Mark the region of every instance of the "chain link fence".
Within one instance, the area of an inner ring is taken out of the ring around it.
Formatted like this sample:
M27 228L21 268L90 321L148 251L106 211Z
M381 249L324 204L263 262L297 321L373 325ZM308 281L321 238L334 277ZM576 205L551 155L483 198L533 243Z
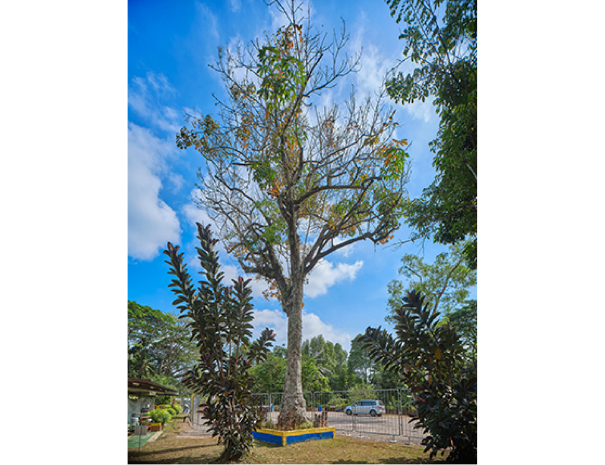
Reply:
M414 428L414 422L410 423L411 417L414 413L411 403L413 398L407 389L372 390L303 392L307 405L306 417L313 421L313 415L321 411L328 411L328 425L345 434L386 435L396 437L408 443L419 443L423 436L422 430ZM253 401L266 419L276 423L279 416L283 393L254 393ZM203 418L204 398L200 396L193 396L191 410L191 418L192 426L196 429L206 429Z
M307 405L306 417L312 421L314 414L324 410L328 412L328 424L345 433L362 433L374 435L382 435L399 436L407 439L408 443L417 442L423 438L421 430L414 428L414 422L410 423L414 411L411 405L412 397L408 390L403 389L343 391L303 392ZM279 414L283 393L258 393L253 395L266 418L276 422Z

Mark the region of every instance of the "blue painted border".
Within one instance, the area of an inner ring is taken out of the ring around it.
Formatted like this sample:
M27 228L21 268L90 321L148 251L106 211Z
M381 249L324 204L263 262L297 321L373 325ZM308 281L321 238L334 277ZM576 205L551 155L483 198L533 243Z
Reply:
M286 436L286 444L290 444L307 441L312 440L316 440L333 438L333 431L327 431L329 432L324 432L305 434L293 436Z
M290 444L312 440L329 439L334 437L335 432L333 426L326 431L324 428L316 428L308 430L287 431L267 430L252 431L254 439L265 442L284 446Z
M260 441L276 444L281 446L282 444L282 438L283 437L265 433L253 431L252 433L254 438Z

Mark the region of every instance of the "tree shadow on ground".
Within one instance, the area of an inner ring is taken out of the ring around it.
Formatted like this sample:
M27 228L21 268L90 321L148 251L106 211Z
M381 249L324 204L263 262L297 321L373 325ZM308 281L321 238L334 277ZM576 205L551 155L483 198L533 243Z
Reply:
M183 447L139 452L140 451L128 451L128 457L129 463L200 463L200 457L193 457L189 456L174 458L175 457L164 459L155 459L152 461L148 461L145 457L157 455L162 455L177 452L182 452L187 450L191 451L197 449L204 449L210 447L216 447L216 444L207 444L201 445ZM208 463L207 461L202 463Z
M392 458L378 459L376 463L393 464L418 464L445 463L445 458L440 458L436 457L432 459L415 459L407 457L402 457L398 458L394 457Z
M214 456L209 456L199 455L201 456L189 457L170 458L162 459L158 459L150 461L149 460L141 459L140 461L129 459L128 463L131 464L137 463L146 464L200 464L202 463L207 464L211 464L218 463L218 457Z
M373 463L396 464L413 464L436 463L444 463L446 459L423 459L404 457L394 458L376 459L376 461L371 462L356 460L348 459L350 460L338 460L329 463L336 464L360 464Z
M350 460L340 460L331 462L331 463L336 464L360 464L369 463L365 461L354 460L348 459Z

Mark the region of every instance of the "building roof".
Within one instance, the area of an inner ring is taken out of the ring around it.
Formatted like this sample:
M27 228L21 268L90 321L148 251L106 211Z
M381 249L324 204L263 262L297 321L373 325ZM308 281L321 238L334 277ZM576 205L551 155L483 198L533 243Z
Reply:
M130 394L152 396L159 394L163 395L178 396L178 392L168 387L158 383L152 381L148 379L128 378L128 393Z

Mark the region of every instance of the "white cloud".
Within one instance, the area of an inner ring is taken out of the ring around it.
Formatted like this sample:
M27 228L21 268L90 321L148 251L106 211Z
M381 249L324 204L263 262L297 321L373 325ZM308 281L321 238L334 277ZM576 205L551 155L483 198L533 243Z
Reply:
M334 343L340 343L348 351L350 344L352 338L350 334L334 329L333 326L322 321L319 316L313 313L303 313L303 340L310 339L321 334L326 341L330 341Z
M357 81L357 88L360 94L364 98L374 93L384 90L384 79L387 73L392 67L393 63L384 56L379 54L377 47L372 44L367 44L363 51L360 63L361 68L356 75Z
M170 84L164 75L148 72L145 78L138 77L134 77L129 89L128 104L133 111L147 123L154 128L170 132L173 134L179 130L180 126L178 120L178 112L172 108L158 103L163 99L170 97L177 92Z
M229 0L230 7L232 12L237 12L240 10L241 6L241 0Z
M362 49L362 54L360 62L360 69L356 74L356 87L360 96L365 98L372 93L383 91L387 74L393 77L393 71L405 74L412 73L416 65L410 62L400 62L399 50L391 56L381 54L375 45L366 41L364 37L365 31L364 24L366 20L365 14L362 13L354 36L350 45L353 52L357 53ZM411 104L396 104L393 100L388 101L399 111L403 108L412 118L423 120L426 124L434 117L435 111L432 104L433 98L429 97L425 102L418 100Z
M303 18L307 18L310 12L310 17L313 18L316 16L316 11L311 1L304 0L294 2L296 3L294 4L301 7L296 12L296 21L300 24ZM269 11L271 18L271 32L275 32L280 28L287 26L289 22L285 15L279 11L277 7L271 7ZM285 2L285 9L288 14L290 13L288 2Z
M195 6L198 14L199 25L204 34L208 34L213 35L214 39L219 40L218 25L217 18L207 6L201 3L196 2Z
M335 267L332 263L322 259L311 272L308 278L308 283L305 287L305 295L312 298L321 295L326 294L329 287L346 279L354 280L358 271L360 270L364 262L360 260L351 265L343 263L338 263Z
M129 128L129 152L128 161L129 193L128 198L129 218L128 241L129 255L134 258L144 260L152 260L158 253L158 249L165 246L167 241L178 242L180 234L180 226L179 221L174 210L159 198L159 192L162 187L160 176L165 170L164 158L174 150L171 141L158 139L149 130L130 123Z
M414 103L404 105L403 108L415 119L420 119L427 123L433 118L436 113L435 111L435 107L433 104L434 97L430 96L423 102L417 99ZM397 105L398 107L402 107L402 105Z
M184 184L185 180L182 175L175 173L169 173L167 177L173 187L172 191L173 193L177 193Z
M320 317L313 313L307 313L303 311L303 341L317 336L321 334L325 340L335 343L340 343L347 351L349 349L352 336L348 333L337 330L331 325L322 321ZM282 310L265 310L254 310L254 336L257 338L261 331L267 327L274 330L276 337L275 345L287 344L287 328L288 326L287 317Z
M241 276L244 280L251 279L249 285L252 291L253 298L264 298L263 292L270 288L264 279L258 279L253 275L244 274L239 267L234 265L222 265L221 269L225 274L223 282L226 285L231 285L233 280ZM270 300L276 300L274 297Z
M210 217L207 211L199 208L199 207L192 203L188 203L182 209L182 210L187 220L192 226L196 223L200 223L204 226L211 225L212 231L216 234L218 230L214 221ZM195 191L192 191L192 197L195 193Z
M258 310L254 309L254 318L253 322L254 328L254 336L255 338L259 336L262 330L266 328L272 329L276 334L276 338L275 345L280 345L283 343L287 344L287 318L285 314L282 310L268 310L270 309Z

